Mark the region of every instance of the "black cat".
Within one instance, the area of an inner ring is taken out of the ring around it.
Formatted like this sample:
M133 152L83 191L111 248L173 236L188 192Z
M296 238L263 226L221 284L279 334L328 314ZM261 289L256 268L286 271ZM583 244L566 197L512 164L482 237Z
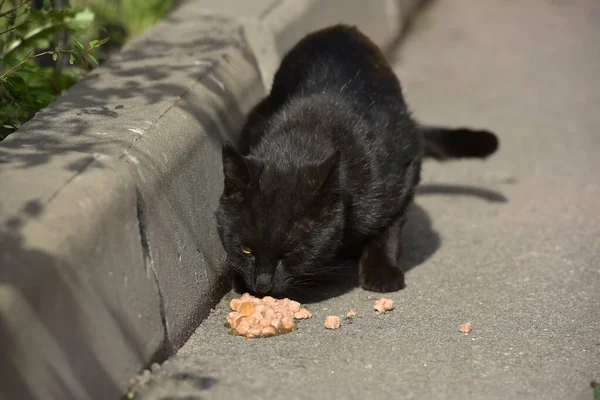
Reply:
M404 275L400 265L401 251L401 232L415 187L419 183L422 156L429 156L440 160L463 157L486 157L498 149L498 138L491 132L421 126L412 119L396 76L379 49L355 27L337 25L310 34L300 41L284 58L275 76L271 93L252 110L242 131L238 150L228 143L223 146L224 189L216 216L218 229L238 290L260 295L282 296L294 287L332 273L342 260L354 257L359 260L359 281L364 289L379 292L395 291L404 288Z

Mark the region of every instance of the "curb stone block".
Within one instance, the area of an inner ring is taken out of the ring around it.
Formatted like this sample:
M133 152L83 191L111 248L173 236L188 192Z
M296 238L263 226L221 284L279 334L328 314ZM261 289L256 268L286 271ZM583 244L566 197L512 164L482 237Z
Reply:
M228 288L222 265L224 256L212 217L222 188L220 147L225 140L234 141L248 110L263 97L283 54L306 33L337 22L356 24L384 48L396 37L416 0L388 0L370 4L357 0L259 0L232 2L198 0L187 2L105 64L87 76L0 145L0 354L0 399L97 399L118 398L126 391L131 377L150 362L163 359L180 347Z

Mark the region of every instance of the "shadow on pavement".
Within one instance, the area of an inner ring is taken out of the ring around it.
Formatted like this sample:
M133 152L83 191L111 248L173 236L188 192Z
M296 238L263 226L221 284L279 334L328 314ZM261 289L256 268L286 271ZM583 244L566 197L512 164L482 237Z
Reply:
M181 370L175 373L163 374L159 372L151 376L149 381L140 386L141 392L134 398L142 400L148 398L163 400L202 400L201 394L211 388L218 383L218 379L207 376L197 371L195 366L188 364L180 358L179 361Z
M466 196L477 197L490 202L496 202L505 203L509 200L502 194L492 190L471 186L455 185L433 184L425 184L418 187L417 192L417 197L425 195L443 195Z

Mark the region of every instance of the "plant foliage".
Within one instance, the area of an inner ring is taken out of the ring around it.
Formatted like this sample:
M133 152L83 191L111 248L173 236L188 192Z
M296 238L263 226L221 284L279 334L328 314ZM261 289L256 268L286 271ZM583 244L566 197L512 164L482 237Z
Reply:
M90 8L73 8L69 1L44 0L40 7L36 8L33 0L0 0L0 140L18 128L39 110L45 107L64 91L78 81L85 71L98 64L93 52L109 39L93 40L83 43L77 39L81 36L85 36L94 22L95 14Z

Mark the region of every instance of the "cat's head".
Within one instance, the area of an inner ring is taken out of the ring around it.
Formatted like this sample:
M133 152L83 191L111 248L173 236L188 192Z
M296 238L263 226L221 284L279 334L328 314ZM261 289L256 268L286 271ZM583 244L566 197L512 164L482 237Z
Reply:
M238 281L243 281L246 290L258 295L282 296L289 289L326 272L342 240L344 229L344 212L340 190L339 173L340 153L335 153L321 163L301 166L274 162L241 155L229 144L225 144L222 151L224 179L224 189L216 215L218 231L227 255L228 263Z

